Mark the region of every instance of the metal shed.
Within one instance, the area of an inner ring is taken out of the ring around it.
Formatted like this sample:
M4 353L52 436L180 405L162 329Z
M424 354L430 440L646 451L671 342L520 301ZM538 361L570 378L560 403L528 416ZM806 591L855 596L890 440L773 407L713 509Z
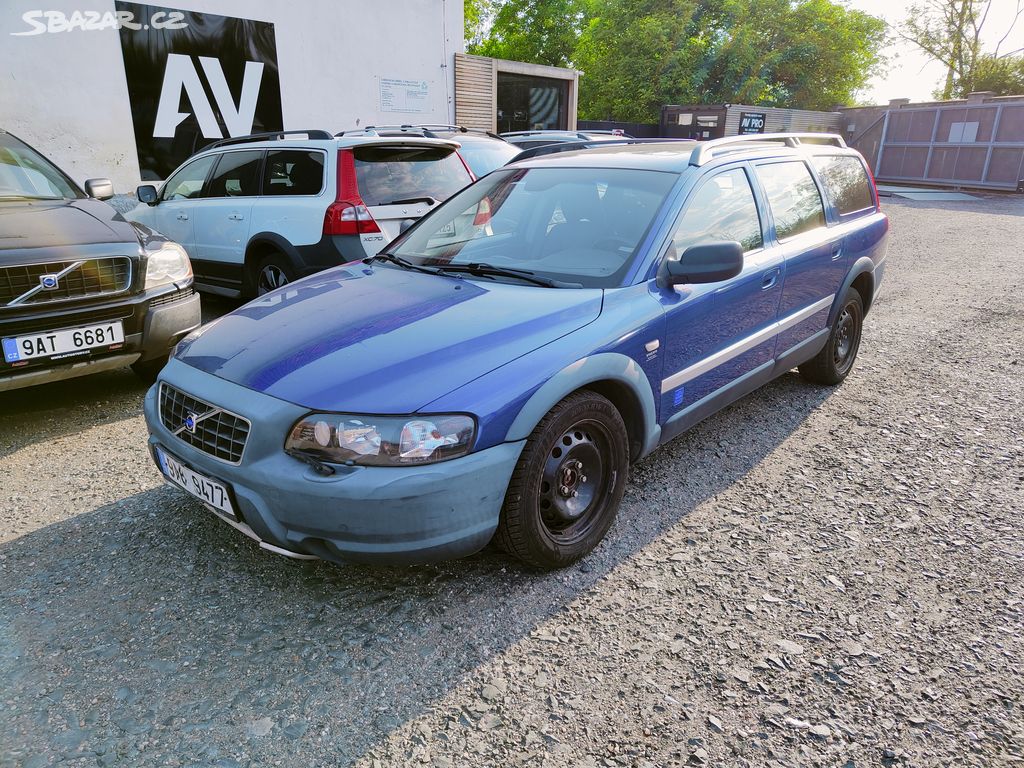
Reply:
M713 105L704 104L670 105L662 106L659 129L662 136L673 138L692 138L702 140L738 135L777 132L837 132L843 124L843 119L839 112L826 112L728 103Z

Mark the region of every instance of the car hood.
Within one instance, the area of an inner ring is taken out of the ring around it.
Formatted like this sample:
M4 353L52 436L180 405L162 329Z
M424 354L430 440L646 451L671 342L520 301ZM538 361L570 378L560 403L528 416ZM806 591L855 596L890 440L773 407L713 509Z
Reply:
M352 264L324 272L273 292L221 318L180 344L175 357L191 366L246 387L315 410L381 414L414 412L441 396L506 363L593 321L601 313L601 289L557 289L424 274L392 267Z
M5 252L32 249L108 243L130 243L138 247L141 235L136 226L126 221L108 204L90 199L72 200L19 202L0 202L0 260Z

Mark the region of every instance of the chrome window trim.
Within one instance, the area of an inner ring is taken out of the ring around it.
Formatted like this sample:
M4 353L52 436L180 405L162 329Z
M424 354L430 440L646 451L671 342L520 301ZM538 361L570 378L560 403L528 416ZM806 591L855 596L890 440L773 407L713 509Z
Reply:
M763 329L663 379L661 389L662 395L706 373L811 317L822 310L831 306L836 297L830 295L810 305L775 322Z

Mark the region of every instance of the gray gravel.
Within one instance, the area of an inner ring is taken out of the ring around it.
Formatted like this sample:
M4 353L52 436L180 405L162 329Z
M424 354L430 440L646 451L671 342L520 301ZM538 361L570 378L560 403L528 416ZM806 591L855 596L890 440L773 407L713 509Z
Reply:
M993 198L972 204L885 203L894 225L887 284L868 321L858 367L842 388L816 388L789 374L691 431L635 468L619 520L605 544L587 561L561 573L537 576L490 550L461 562L396 571L295 563L269 555L160 482L145 453L140 385L125 371L0 396L0 765L357 765L364 766L994 765L1024 762L1024 555L1020 516L1024 510L1023 199Z

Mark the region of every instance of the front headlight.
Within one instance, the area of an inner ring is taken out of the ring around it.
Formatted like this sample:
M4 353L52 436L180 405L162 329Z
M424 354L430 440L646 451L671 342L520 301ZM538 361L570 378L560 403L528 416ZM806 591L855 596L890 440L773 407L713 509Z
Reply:
M373 466L400 466L440 462L467 454L472 447L475 430L475 419L465 414L400 416L374 416L343 414L310 414L295 424L286 439L285 450L300 452L327 463L349 463Z
M146 262L147 266L145 288L148 289L167 284L184 281L192 277L192 270L189 258L185 250L178 243L166 242L157 250L146 252Z

